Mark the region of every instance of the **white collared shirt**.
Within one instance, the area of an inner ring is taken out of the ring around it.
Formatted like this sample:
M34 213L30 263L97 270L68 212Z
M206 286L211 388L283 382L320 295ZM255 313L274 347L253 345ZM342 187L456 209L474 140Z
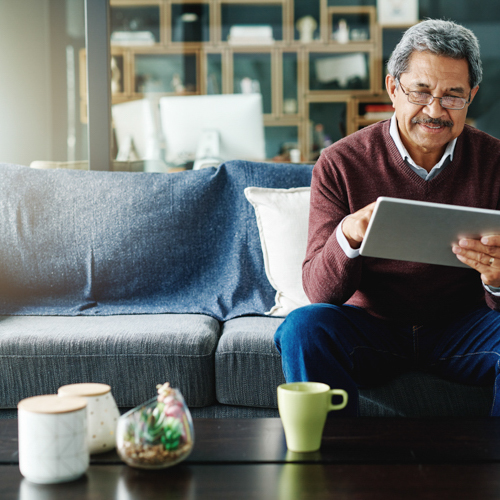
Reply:
M443 155L438 163L428 172L423 168L417 165L413 160L407 151L402 142L399 134L396 116L394 113L391 119L390 128L390 134L395 144L403 159L419 176L425 180L430 180L439 174L447 163L446 161L449 155L451 161L453 160L453 156L457 140L457 138L448 143Z

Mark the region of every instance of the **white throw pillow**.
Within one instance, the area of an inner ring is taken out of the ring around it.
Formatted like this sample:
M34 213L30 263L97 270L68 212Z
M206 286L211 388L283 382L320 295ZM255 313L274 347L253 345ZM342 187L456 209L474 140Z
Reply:
M302 263L305 257L307 240L310 194L310 187L286 189L278 189L251 187L247 187L244 191L246 198L254 206L259 231L267 278L276 291L275 305L267 314L274 316L285 316L293 310L299 307L310 304L302 285Z

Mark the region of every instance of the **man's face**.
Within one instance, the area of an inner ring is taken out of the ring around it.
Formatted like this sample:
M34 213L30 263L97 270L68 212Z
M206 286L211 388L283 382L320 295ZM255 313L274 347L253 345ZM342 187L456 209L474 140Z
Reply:
M392 76L388 75L386 79L387 88L395 109L401 139L409 153L417 164L424 164L426 158L437 163L448 142L459 136L464 127L468 105L460 110L452 110L443 108L437 98L429 105L424 106L410 103L404 92L415 91L431 94L436 97L451 96L468 98L471 91L471 101L479 87L470 90L468 66L466 59L458 60L442 56L437 56L428 52L414 52L411 57L408 71L400 75L401 86L396 87L396 82Z

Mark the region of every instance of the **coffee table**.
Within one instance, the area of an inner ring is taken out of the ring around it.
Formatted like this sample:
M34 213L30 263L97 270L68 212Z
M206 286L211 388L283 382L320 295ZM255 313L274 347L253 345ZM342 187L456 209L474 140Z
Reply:
M157 471L147 471L130 468L122 463L115 452L93 456L87 474L77 481L56 485L35 485L22 478L17 461L17 420L0 420L0 496L1 500L62 499L122 500L145 499L289 500L302 499L448 499L498 499L500 495L500 420L495 418L433 419L408 419L366 418L329 420L326 425L321 450L315 453L301 454L287 452L280 419L195 419L195 448L186 461L174 467Z

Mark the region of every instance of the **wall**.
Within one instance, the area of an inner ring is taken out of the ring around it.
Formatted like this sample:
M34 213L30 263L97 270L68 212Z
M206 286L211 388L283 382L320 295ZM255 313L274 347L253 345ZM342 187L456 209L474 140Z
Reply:
M49 0L0 0L0 162L28 164L35 158L42 159L51 158L52 140L52 123L51 73L49 15Z

